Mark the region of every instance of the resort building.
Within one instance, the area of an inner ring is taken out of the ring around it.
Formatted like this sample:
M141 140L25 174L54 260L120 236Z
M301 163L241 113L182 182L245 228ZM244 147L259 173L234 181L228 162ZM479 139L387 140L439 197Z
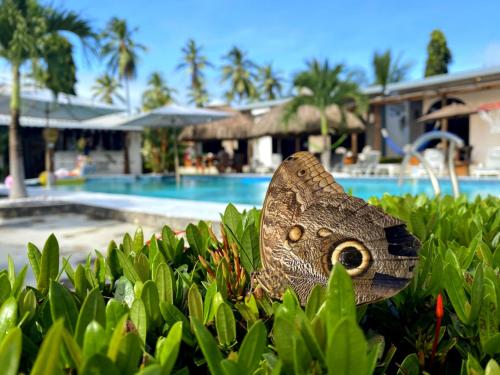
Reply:
M116 126L120 118L125 118L122 108L115 106L92 101L76 96L60 94L55 102L51 91L36 89L23 89L21 115L20 119L26 178L36 178L45 168L47 143L43 133L49 129L55 136L55 142L53 146L53 170L88 172L100 174L142 173L142 159L141 155L142 129ZM10 110L10 92L7 87L1 87L0 92L0 139L4 144L0 158L0 169L7 165L8 156L7 143L8 127L11 121ZM81 156L86 156L86 171L83 171Z

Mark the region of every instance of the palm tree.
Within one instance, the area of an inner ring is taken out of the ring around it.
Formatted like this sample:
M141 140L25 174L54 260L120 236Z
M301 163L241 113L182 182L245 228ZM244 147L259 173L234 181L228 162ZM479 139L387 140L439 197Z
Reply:
M260 93L264 96L264 99L271 100L275 99L281 95L283 79L279 73L274 70L271 64L267 64L259 68L259 89Z
M172 147L169 147L172 136L175 136L175 132L170 133L167 128L160 128L158 129L146 129L144 135L143 154L146 162L154 172L159 173L164 172L167 168L172 152ZM153 72L150 76L147 89L142 96L142 102L143 110L147 111L169 104L173 102L173 95L177 90L168 87L160 72Z
M120 82L113 77L108 74L103 74L97 78L95 83L92 87L93 94L93 98L96 98L105 103L110 104L114 104L116 99L124 104L125 100L119 92L123 87Z
M48 64L58 63L59 59L46 59L47 55L43 48L48 46L44 41L64 31L69 32L80 38L84 42L89 42L94 36L88 21L71 11L57 9L47 6L38 4L36 0L27 1L19 0L5 0L0 2L0 57L4 58L10 66L12 74L12 87L10 107L11 111L11 123L9 127L9 161L10 173L13 180L13 184L10 190L10 198L26 197L26 189L24 183L24 167L22 153L22 146L20 138L20 124L21 84L20 67L28 61L44 61Z
M225 82L229 81L231 88L224 94L229 102L236 98L240 103L244 98L253 99L257 98L257 90L254 81L256 77L254 72L257 65L246 57L246 53L236 47L233 47L228 54L222 58L230 62L222 67L222 81Z
M128 112L130 113L130 103L129 80L135 78L137 73L138 52L147 50L144 45L136 43L133 39L133 35L139 28L130 29L125 20L114 17L108 23L105 30L101 35L101 38L104 42L101 49L101 54L108 59L107 63L109 68L112 73L118 72L119 78L123 80L126 91L126 99Z
M374 73L374 83L382 86L384 90L389 83L399 82L405 80L413 64L409 62L403 63L401 61L401 55L394 59L390 50L386 50L385 52L375 52L373 58L372 62Z
M327 169L329 169L331 149L329 143L329 131L326 110L330 105L337 105L345 118L346 104L355 104L358 113L362 113L366 107L367 102L365 97L361 92L357 84L346 78L345 79L343 74L345 70L344 66L340 64L331 67L326 59L322 64L318 60L314 60L308 63L308 70L302 72L296 75L293 81L294 87L298 90L298 94L291 101L286 104L283 119L285 123L295 116L301 106L306 105L314 106L320 112L321 129L321 133L324 139L324 143L321 160Z
M182 61L177 67L177 69L187 69L190 75L190 93L189 91L190 101L198 107L202 107L208 102L208 94L205 85L203 69L208 66L208 67L212 66L205 56L201 54L202 46L197 45L193 39L189 39L186 44L182 49L183 56Z
M150 76L148 83L148 89L143 93L142 97L142 101L143 109L147 111L169 104L173 102L173 95L176 91L175 89L168 87L165 81L162 76L159 72L153 72Z
M373 67L374 83L382 86L382 91L384 94L388 84L402 81L406 78L413 64L409 62L403 63L401 61L401 55L394 59L390 50L389 49L384 52L375 52L373 58L372 63ZM373 110L374 112L374 132L373 145L375 149L380 150L382 146L381 130L382 126L382 113L383 107L379 106L374 106Z

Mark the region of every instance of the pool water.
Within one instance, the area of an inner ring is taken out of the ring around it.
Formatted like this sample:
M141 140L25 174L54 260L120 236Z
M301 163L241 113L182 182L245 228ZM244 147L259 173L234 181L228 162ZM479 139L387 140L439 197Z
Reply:
M180 185L177 186L173 177L159 177L147 176L141 177L89 178L83 185L58 187L61 190L81 191L135 195L142 196L228 203L229 202L259 206L262 205L271 177L253 176L183 176ZM396 178L360 177L362 178L337 178L338 183L342 185L345 191L351 191L353 195L365 199L375 196L380 198L386 193L393 195L416 194L424 193L430 196L435 195L428 179L417 179L405 181L400 187ZM460 192L470 197L491 195L500 196L500 179L467 179L460 180ZM443 194L452 194L450 179L441 179L440 184Z

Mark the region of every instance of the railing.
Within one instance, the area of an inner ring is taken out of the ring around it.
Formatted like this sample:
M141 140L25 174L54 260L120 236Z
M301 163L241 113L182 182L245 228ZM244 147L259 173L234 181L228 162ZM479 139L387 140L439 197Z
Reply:
M458 180L455 169L454 160L455 151L456 147L463 147L464 143L461 138L452 133L441 131L433 131L424 134L415 141L405 155L401 167L399 179L399 185L403 183L404 176L411 157L416 157L420 162L426 171L428 175L435 193L435 195L439 195L441 191L437 177L429 163L418 150L423 144L435 139L444 139L450 141L450 144L448 148L448 168L454 197L458 197L460 193L459 188Z

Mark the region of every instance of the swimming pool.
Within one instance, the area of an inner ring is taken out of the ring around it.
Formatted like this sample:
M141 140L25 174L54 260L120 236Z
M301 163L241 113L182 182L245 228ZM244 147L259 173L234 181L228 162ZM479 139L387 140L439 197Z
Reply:
M180 185L177 186L173 177L142 176L138 177L90 178L82 185L58 187L58 190L82 191L142 196L228 203L229 202L259 206L262 205L268 185L271 180L271 176L252 176L228 175L226 176L183 176ZM353 195L366 199L373 196L380 197L385 193L396 195L424 193L433 197L433 189L428 179L417 179L405 181L403 185L399 186L396 178L360 177L356 178L336 178L346 191L351 190ZM489 194L500 197L500 179L468 179L460 179L460 188L461 192L471 198L478 195L485 196ZM450 180L442 179L440 183L443 194L451 194L452 190Z

